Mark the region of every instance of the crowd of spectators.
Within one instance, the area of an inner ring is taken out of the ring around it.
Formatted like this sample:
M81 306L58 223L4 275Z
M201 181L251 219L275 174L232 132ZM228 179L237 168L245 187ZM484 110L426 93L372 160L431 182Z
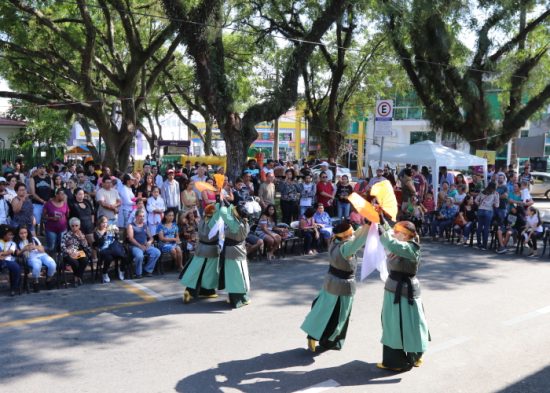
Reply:
M146 161L140 171L112 172L110 168L89 162L80 164L55 162L47 166L41 164L27 170L22 162L3 166L0 181L0 267L10 270L11 294L20 285L21 265L16 258L22 258L31 275L34 290L39 291L39 278L43 269L48 288L57 272L69 265L73 273L75 286L81 285L86 268L91 264L101 271L103 283L108 283L113 262L131 257L134 278L150 277L162 254L170 254L178 270L182 270L187 253L193 253L198 222L206 206L221 200L236 204L255 203L259 208L246 242L249 253L265 253L268 259L273 259L285 240L299 229L303 235L305 253L310 255L326 250L335 220L347 219L357 227L365 222L349 202L348 197L353 191L368 199L370 190L378 181L389 180L394 187L400 204L399 219L410 219L422 234L435 240L457 236L458 244L468 245L471 233L475 230L478 248L486 250L489 236L492 230L498 238L497 252L504 253L511 239L522 239L531 256L536 254L537 242L543 235L541 219L528 192L532 179L527 165L519 175L510 168L505 172L492 169L486 177L475 173L469 182L464 175L450 172L440 167L440 184L434 188L429 168L408 165L396 174L387 167L380 167L369 177L361 177L355 182L347 175L339 175L334 164L324 162L320 164L321 171L312 171L310 163L267 161L261 168L255 160L249 160L241 174L232 182L225 176L223 167L213 168L204 164L187 162L183 165L169 165L161 172L155 162ZM198 191L195 182L207 182L217 187L218 191ZM118 279L125 279L124 263L116 263ZM223 175L223 184L215 184L214 175Z

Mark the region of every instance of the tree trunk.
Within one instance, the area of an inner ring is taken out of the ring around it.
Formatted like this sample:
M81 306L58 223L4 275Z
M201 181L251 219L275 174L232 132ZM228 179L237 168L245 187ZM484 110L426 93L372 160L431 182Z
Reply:
M113 170L118 170L125 171L128 167L130 152L130 148L134 139L134 135L124 129L120 130L112 123L109 129L105 130L100 129L101 135L105 142L106 149L102 163Z
M227 164L226 173L229 178L234 181L236 178L240 177L245 164L247 160L247 153L250 143L244 140L243 141L242 132L233 127L223 131L224 138L226 146L227 158Z
M205 155L210 156L208 155L212 155L213 151L212 144L212 135L213 121L211 116L207 115L205 116L204 117L205 123L204 144Z
M101 162L101 158L93 142L91 128L88 119L82 115L78 115L77 120L82 127L85 134L87 145L92 155L94 162L97 163Z

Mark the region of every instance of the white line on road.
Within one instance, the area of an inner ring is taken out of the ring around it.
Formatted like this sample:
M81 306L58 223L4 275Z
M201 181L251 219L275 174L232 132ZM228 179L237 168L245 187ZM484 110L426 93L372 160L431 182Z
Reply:
M524 314L512 319L503 322L503 324L507 326L511 326L540 316L546 314L550 313L550 306L548 306L525 314Z
M340 386L340 384L336 381L332 379L330 379L325 381L307 388L294 392L297 393L319 393Z
M460 336L434 346L434 347L429 348L429 353L431 354L439 352L459 345L471 340L471 337L464 336Z
M164 296L159 293L152 290L132 280L125 280L124 283L128 284L144 292L160 301L164 300Z

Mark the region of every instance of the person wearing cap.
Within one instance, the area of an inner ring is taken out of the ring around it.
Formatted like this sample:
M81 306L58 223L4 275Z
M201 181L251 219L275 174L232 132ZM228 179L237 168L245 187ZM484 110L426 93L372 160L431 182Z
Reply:
M121 181L117 183L117 190L120 196L121 204L119 211L118 220L118 226L121 230L125 230L129 223L129 218L134 208L135 204L135 195L132 190L132 187L134 184L135 179L133 175L129 174L124 174Z
M384 167L380 166L376 169L376 176L374 176L369 180L368 187L369 191L376 183L383 181L387 179L384 177Z
M382 328L383 360L376 367L396 371L407 371L422 364L422 355L426 350L430 337L421 299L419 282L416 276L420 262L420 249L419 238L414 224L409 221L401 221L395 224L392 230L381 215L381 229L382 233L380 240L385 249L389 252L387 263L389 276L385 283L382 313Z
M370 226L367 223L354 232L350 224L346 220L335 227L329 248L329 269L325 276L324 284L313 304L311 310L300 327L307 335L308 349L315 353L317 341L322 349L334 349L338 350L342 348L345 340L354 297L356 289L355 272L357 267L356 252L365 245Z
M325 161L323 161L320 165L321 169L321 173L324 172L326 173L328 182L332 182L334 177L333 171L329 169L329 163Z
M218 286L219 276L219 261L220 251L218 233L210 238L210 233L217 224L220 216L219 206L211 204L205 207L203 216L198 225L197 235L198 239L195 248L194 256L190 262L185 265L180 275L181 279L180 282L185 288L183 295L183 300L185 304L191 303L190 301L198 296L203 297L213 298L217 297L216 290Z
M233 308L239 308L250 303L248 295L250 288L250 284L247 257L246 240L250 230L248 220L248 213L243 205L237 207L230 205L230 207L223 206L220 210L220 215L225 224L224 241L224 245L220 257L220 277L218 289L221 290L225 289L228 292L229 302Z
M180 209L181 204L180 197L180 187L179 183L175 179L175 173L174 169L168 169L166 173L167 173L167 180L165 180L161 188L161 194L165 202L167 210L172 210L177 215Z

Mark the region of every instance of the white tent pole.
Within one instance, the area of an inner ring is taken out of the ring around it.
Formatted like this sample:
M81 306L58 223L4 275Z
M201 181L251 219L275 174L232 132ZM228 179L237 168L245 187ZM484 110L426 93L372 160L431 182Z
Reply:
M436 166L432 167L432 173L433 171L432 177L434 193L434 200L436 208L436 209L440 207L437 203L438 201L438 195L439 189L438 191L439 183L439 164L438 160L435 161L435 165Z
M380 152L379 161L379 167L383 166L382 165L383 157L384 139L386 138L382 137L381 138Z

